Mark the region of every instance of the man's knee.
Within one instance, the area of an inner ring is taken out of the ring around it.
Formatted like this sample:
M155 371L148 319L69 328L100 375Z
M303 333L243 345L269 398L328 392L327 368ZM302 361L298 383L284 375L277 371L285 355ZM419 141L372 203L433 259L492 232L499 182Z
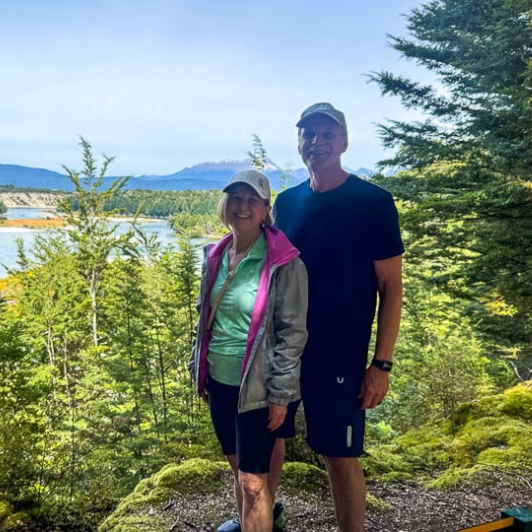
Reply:
M363 474L358 458L352 457L325 457L326 465L331 480L346 478L355 478Z

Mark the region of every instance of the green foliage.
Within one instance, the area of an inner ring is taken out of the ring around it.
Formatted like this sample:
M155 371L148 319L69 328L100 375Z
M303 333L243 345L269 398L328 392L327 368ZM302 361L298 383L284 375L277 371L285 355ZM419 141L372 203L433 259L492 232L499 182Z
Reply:
M2 215L6 213L7 211L7 207L0 199L0 215Z
M281 173L280 177L281 189L282 191L291 186L292 181L291 170L289 167L282 169L270 160L268 158L266 150L259 136L253 133L252 138L252 146L251 150L247 152L252 167L256 168L259 171L264 172L268 165L274 165Z
M415 277L408 263L405 272L404 305L400 337L396 346L396 363L391 376L390 392L385 402L378 409L368 412L370 420L381 425L369 430L368 437L369 441L387 442L397 434L429 422L452 418L461 404L481 397L494 390L493 380L489 374L490 361L480 339L468 317L468 305Z
M125 179L118 179L107 191L99 188L111 158L106 158L99 172L87 141L82 140L84 168L81 173L69 171L76 188L73 198L78 210L66 206L69 227L39 234L30 252L19 244L18 261L6 300L0 304L0 423L0 491L6 515L2 525L6 529L22 526L63 527L71 529L93 529L96 522L143 478L167 464L196 456L215 458L221 457L210 423L208 411L195 396L187 370L195 319L195 302L198 285L198 267L195 249L184 235L179 242L180 252L164 249L134 226L127 235L118 235L106 206L118 192Z
M110 196L105 199L104 210L115 215L139 216L161 218L168 218L171 227L179 234L191 238L219 236L225 234L226 230L217 218L217 206L220 196L220 191L168 191L130 190L124 191L118 190ZM80 209L79 200L75 194L67 197L68 206L62 209L71 210L75 213Z
M450 422L430 423L409 431L392 442L370 447L369 457L364 460L364 466L370 477L388 481L415 478L424 482L428 488L449 489L467 481L487 482L495 474L518 486L522 482L524 486L532 474L532 420L530 406L532 399L532 383L525 383L499 394L484 397L476 401L462 405Z
M193 215L202 215L215 214L221 191L213 190L161 191L139 190L118 190L111 196L106 198L104 209L110 211L134 217L137 213L147 217L164 218L174 215L188 214ZM68 196L69 207L76 212L79 208L79 203L76 195Z
M247 152L248 157L249 157L251 162L251 166L255 168L259 171L264 171L268 163L267 158L267 154L262 142L259 136L253 133L252 138L252 146L251 150Z
M298 462L288 462L284 464L281 477L281 482L283 489L289 493L300 493L301 491L312 492L326 492L328 489L328 477L326 472L322 469L310 464Z
M39 465L37 461L39 440L38 431L44 429L44 420L39 419L39 410L36 404L42 393L49 391L41 380L40 372L36 364L25 357L25 342L28 332L24 325L11 317L8 312L7 303L4 299L0 299L0 456L0 492L5 499L2 503L5 512L12 501L24 499L27 492L34 490L34 484L39 472ZM25 447L26 453L20 453L21 447Z
M438 90L435 86L423 85L388 72L371 75L372 79L379 84L382 94L399 95L405 107L421 109L429 117L426 121L413 123L395 122L380 128L385 147L400 147L395 157L389 162L395 165L422 167L441 160L460 160L466 157L477 157L507 173L530 176L532 152L528 137L532 121L530 102L530 76L532 28L529 4L520 0L489 0L479 3L474 0L432 0L413 10L408 17L408 26L412 39L391 37L392 46L406 58L413 60L433 73L444 90Z
M191 238L195 238L221 236L225 234L227 230L220 221L216 214L193 214L183 213L175 215L170 218L170 225L178 235L185 235Z
M407 167L395 177L376 179L404 201L403 226L406 230L409 253L416 264L426 266L415 273L431 284L437 284L452 296L469 301L468 316L476 326L477 334L492 354L490 372L500 387L532 377L531 321L532 305L532 192L531 177L532 148L529 140L532 123L530 100L532 57L532 19L528 3L520 0L477 2L473 0L432 0L413 10L407 19L411 38L392 38L392 44L403 56L425 67L435 75L439 86L426 86L387 72L371 75L384 94L399 96L406 107L421 110L428 119L417 123L392 122L380 128L385 146L397 148L395 157L382 163ZM511 368L513 377L504 369Z

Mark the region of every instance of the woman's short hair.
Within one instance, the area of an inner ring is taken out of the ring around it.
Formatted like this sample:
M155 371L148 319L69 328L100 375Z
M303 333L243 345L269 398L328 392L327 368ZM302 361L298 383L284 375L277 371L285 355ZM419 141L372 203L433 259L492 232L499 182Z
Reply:
M218 203L217 211L218 217L224 226L231 230L232 229L228 221L227 212L227 205L229 197L229 192L223 192L221 197ZM271 209L264 221L264 226L273 226L275 220ZM266 206L270 204L267 200L263 200Z

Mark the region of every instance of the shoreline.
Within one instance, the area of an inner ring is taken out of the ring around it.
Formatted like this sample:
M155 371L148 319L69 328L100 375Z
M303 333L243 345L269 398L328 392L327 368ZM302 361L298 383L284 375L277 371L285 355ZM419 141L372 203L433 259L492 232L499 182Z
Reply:
M45 229L66 226L66 220L59 216L51 218L21 218L0 220L0 228L15 228L38 229ZM138 217L136 222L149 223L167 222L167 219L159 218L150 218ZM112 223L123 222L133 222L135 218L127 216L125 217L111 217L107 220Z
M0 190L0 201L2 201L6 207L15 209L17 208L48 209L55 209L67 194L63 192L48 191L20 191Z

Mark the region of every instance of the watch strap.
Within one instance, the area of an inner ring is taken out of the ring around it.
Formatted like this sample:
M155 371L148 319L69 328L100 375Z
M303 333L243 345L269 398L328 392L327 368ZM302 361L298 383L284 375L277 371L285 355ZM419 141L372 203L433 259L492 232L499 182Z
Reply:
M380 360L374 357L371 362L371 365L375 366L379 369L386 372L390 372L392 370L393 366L393 362L386 360Z

